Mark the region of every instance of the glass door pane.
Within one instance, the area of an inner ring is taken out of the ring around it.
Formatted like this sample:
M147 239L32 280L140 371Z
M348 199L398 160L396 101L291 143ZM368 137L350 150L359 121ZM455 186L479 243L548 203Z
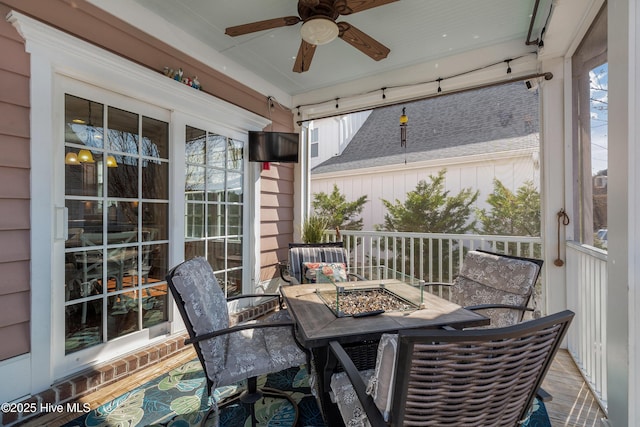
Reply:
M168 269L168 131L168 123L148 118L136 113L67 94L65 98L65 203L68 213L68 237L65 247L65 353L69 354L167 321L168 288L165 279Z
M200 256L206 257L212 266L219 282L228 296L242 293L243 261L243 228L244 158L244 143L198 128L187 127L185 153L186 163L185 206L185 259Z

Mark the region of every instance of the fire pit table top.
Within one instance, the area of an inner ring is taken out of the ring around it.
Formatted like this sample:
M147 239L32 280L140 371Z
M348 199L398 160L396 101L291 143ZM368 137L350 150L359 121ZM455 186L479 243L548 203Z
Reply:
M336 292L336 287L332 284L303 284L299 285L282 286L280 289L288 309L296 323L296 332L301 343L308 349L327 345L330 340L339 338L342 343L357 342L372 339L378 339L382 333L391 333L408 328L437 328L445 325L462 328L489 324L489 318L465 309L456 304L425 291L423 295L423 308L414 308L407 310L391 310L364 317L356 315L337 316L333 310L327 306L320 294L326 291ZM409 285L399 280L377 281L344 282L344 292L349 290L380 289L382 283L385 289L418 305L422 296L419 287Z
M423 289L419 288L420 294L399 293L397 288L394 292L393 282L388 287L382 280L375 283L368 282L364 285L360 282L336 283L334 288L323 288L316 291L319 297L332 312L338 317L352 316L359 317L381 314L385 312L417 310L424 307L423 300Z

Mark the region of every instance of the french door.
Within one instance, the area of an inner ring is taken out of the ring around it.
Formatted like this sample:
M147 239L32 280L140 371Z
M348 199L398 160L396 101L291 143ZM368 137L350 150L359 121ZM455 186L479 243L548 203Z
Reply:
M164 333L169 319L168 288L165 279L169 265L169 112L109 93L72 86L63 94L64 114L59 116L64 133L64 156L55 159L64 171L62 180L56 184L57 191L63 191L65 224L63 258L64 281L58 289L58 301L63 301L64 315L56 317L63 323L64 358L73 363L93 360L97 353L126 351L137 341L143 341L153 335L148 331L160 328Z

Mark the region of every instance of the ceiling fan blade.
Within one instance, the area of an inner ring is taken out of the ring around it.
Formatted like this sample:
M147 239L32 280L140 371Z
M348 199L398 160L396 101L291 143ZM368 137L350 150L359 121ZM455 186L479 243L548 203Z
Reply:
M336 11L341 15L347 15L363 11L369 9L381 6L398 1L399 0L336 0L335 5Z
M390 49L350 24L343 22L339 22L338 25L340 30L339 37L373 59L379 61L387 57L390 52Z
M314 54L317 46L306 42L307 41L302 40L299 49L293 69L294 72L300 73L308 71Z
M270 29L294 25L302 20L296 16L287 16L289 17L284 17L260 21L226 28L225 33L226 34L233 37L237 36Z

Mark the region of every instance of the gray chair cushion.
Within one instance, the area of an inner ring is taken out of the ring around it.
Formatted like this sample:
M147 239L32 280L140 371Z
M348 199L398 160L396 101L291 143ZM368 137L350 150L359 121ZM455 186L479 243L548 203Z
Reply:
M236 332L229 335L226 363L220 375L218 386L229 385L243 379L280 371L295 366L306 364L306 355L294 342L291 327L275 327L271 328L252 329Z
M459 305L466 306L485 304L506 304L520 306L526 305L533 290L538 273L539 267L535 263L524 260L502 257L492 254L475 251L469 251L466 255L459 275L455 280L451 290L451 300ZM520 322L521 313L515 310L499 309L491 309L479 311L483 314L491 318L491 327L498 327L511 325Z
M247 329L198 342L205 364L205 370L212 383L212 388L229 385L241 380L306 364L306 354L297 345L293 338L291 326ZM202 334L229 328L229 317L226 299L206 259L199 257L183 263L175 269L172 282L182 298L190 322L196 335ZM287 320L285 312L263 321L276 321ZM258 323L254 320L247 323Z
M209 264L206 259L198 257L187 261L176 268L173 280L174 285L182 297L189 320L196 335L200 335L217 330L229 328L229 315L225 296L217 281ZM214 384L218 384L226 363L228 334L199 342L206 367L207 375Z
M373 397L375 403L387 422L389 418L394 388L398 334L383 334L378 346L376 364L374 369L358 371L367 387L366 392ZM370 424L356 395L353 387L345 372L340 372L332 375L331 382L332 399L338 406L346 426L361 427L368 427Z
M340 372L333 375L331 379L331 396L332 400L338 407L346 427L370 427L370 424L351 383L345 372ZM365 384L370 383L375 374L374 369L358 371Z

